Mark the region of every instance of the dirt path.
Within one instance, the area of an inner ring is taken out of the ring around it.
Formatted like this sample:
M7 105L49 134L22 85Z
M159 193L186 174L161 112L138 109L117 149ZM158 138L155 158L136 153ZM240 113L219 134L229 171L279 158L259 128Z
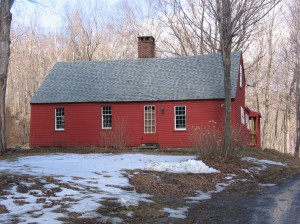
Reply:
M292 178L290 178L278 185L266 188L264 190L251 194L242 192L238 193L225 193L217 195L213 200L204 201L191 209L187 221L189 223L249 223L253 224L260 223L288 223L292 224L296 223L300 223L300 173Z

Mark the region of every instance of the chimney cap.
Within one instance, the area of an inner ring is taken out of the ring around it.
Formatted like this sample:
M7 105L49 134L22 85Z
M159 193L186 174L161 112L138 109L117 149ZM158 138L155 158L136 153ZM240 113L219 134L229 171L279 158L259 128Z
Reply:
M139 36L138 39L139 43L141 41L145 42L143 41L148 41L155 42L155 38L152 36Z

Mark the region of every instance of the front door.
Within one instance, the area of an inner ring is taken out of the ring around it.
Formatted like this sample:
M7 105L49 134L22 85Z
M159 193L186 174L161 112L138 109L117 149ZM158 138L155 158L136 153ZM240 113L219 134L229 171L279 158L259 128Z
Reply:
M157 115L156 106L154 105L145 105L143 109L144 109L144 116L143 139L143 143L158 143L157 140L157 124L156 113Z
M250 129L251 127L250 132L251 137L250 144L252 146L256 146L257 144L256 128L256 118L254 117L250 117L250 125L251 123Z

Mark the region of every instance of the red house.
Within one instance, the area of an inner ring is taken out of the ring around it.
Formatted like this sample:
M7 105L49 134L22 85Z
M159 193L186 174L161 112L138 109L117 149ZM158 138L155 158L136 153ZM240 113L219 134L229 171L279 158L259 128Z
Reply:
M107 145L109 141L114 141L119 131L126 134L126 146L139 146L143 144L157 144L161 147L185 147L193 145L190 139L192 130L196 127L204 128L212 122L222 127L224 120L224 74L221 54L168 58L155 58L155 41L153 37L146 36L138 38L138 50L139 58L134 60L63 62L57 62L31 100L31 123L30 142L31 146L102 146ZM245 79L241 52L233 52L231 69L232 91L232 128L253 129L248 132L251 145L260 146L260 130L259 123L260 115L245 107Z

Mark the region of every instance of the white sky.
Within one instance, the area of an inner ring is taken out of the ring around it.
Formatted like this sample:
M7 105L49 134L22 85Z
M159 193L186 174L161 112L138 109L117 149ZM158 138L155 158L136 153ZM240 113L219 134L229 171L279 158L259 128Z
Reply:
M39 15L39 19L41 24L44 28L54 28L58 26L60 22L60 15L64 7L67 3L74 4L78 1L76 0L33 0L40 3L33 3L28 0L16 0L13 6L12 11L13 15L13 19L17 20L22 19L25 23L30 23L31 19L37 14ZM106 2L110 5L117 3L120 0L90 0L93 1L99 1Z

